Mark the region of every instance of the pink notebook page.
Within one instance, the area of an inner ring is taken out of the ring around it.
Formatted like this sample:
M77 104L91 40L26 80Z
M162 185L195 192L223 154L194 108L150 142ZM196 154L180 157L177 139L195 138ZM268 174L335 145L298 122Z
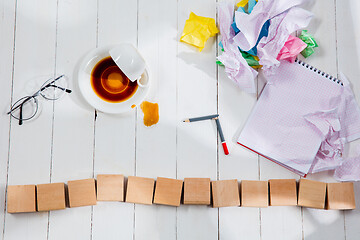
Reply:
M344 89L341 82L314 68L300 61L293 63L283 61L278 69L276 70L274 75L267 77L267 83L263 90L238 139L239 144L303 176L308 173L321 144L323 137L303 116L319 111L327 111L338 107L340 97Z

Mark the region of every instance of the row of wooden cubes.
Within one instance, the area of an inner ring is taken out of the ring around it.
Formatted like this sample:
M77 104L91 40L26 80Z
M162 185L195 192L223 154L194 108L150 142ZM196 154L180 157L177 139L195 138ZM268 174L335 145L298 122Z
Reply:
M240 189L237 179L212 181L208 178L186 178L182 180L158 177L156 182L151 178L129 176L126 186L126 199L124 199L125 183L123 175L98 175L96 184L94 179L77 180L68 182L66 191L64 183L57 183L33 185L23 185L9 186L7 193L7 209L9 213L42 211L65 209L66 205L73 207L95 205L97 201L125 201L130 203L147 204L160 204L174 206L179 206L183 195L183 204L211 205L211 191L213 207L240 206L240 195L241 197L241 206L248 207L287 206L297 205L306 207L334 209L355 209L355 201L353 183L326 183L303 179L299 180L299 189L295 179L274 179L267 181L256 181L242 180Z

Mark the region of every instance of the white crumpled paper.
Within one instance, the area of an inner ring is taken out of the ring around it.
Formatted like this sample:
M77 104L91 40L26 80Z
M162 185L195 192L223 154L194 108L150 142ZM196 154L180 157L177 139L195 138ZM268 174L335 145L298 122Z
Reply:
M259 59L259 64L263 66L264 73L267 74L271 73L274 67L278 67L280 63L277 59L278 54L283 47L289 36L289 35L297 30L304 28L308 25L313 15L312 13L301 8L294 7L277 16L270 20L270 26L268 32L268 36L261 39L257 47L258 56L260 60Z
M236 26L240 31L234 39L235 42L242 50L247 51L254 47L256 43L261 30L264 23L269 19L271 19L280 14L294 7L309 1L310 0L259 0L255 6L250 14L248 14L241 12L235 12L235 18Z
M342 181L360 181L360 151L358 151L358 156L356 157L349 158L341 164L341 166L335 169L334 176L337 180Z
M343 84L343 92L340 96L340 99L333 99L333 101L340 103L338 108L327 111L317 112L304 117L305 119L316 127L323 136L323 140L310 171L312 173L329 170L335 170L334 176L339 180L344 181L360 181L360 145L357 157L347 158L343 156L345 144L360 137L360 110L352 91L349 82L341 72L340 77Z
M231 25L234 19L234 2L220 2L218 5L218 19L224 53L217 59L224 65L227 76L246 92L251 93L255 93L256 89L254 79L257 75L257 71L249 66L239 50L248 51L255 46L262 28L265 22L271 18L268 37L263 37L257 46L258 56L260 59L259 63L267 74L275 67L279 66L279 62L276 58L291 33L307 26L311 19L312 15L311 13L295 6L297 6L310 0L259 0L250 14L240 11L235 11L235 22L240 31L236 35Z
M219 26L222 39L222 43L224 50L223 54L217 58L223 63L225 67L225 71L228 77L237 84L240 88L249 93L256 93L256 88L254 79L257 75L257 71L256 71L248 65L246 61L243 57L236 44L234 43L233 38L235 34L231 25L233 21L234 7L234 3L225 2L221 2L218 6L218 12Z
M340 119L338 113L338 108L336 108L326 111L319 111L303 117L317 129L323 140L321 144L318 152L315 158L312 166L308 173L314 173L322 171L331 170L341 165L342 159L342 154L344 147L345 143L345 139L340 137L340 131L342 131Z

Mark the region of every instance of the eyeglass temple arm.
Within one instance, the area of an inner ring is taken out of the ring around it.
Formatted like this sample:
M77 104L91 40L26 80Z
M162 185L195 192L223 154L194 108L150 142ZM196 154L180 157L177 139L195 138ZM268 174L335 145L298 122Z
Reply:
M23 109L23 105L25 101L22 103L21 102L20 109L19 124L20 125L24 124L23 123L23 111L22 113Z
M72 91L73 90L63 88L55 85L50 85L46 87L55 87L60 89L66 92L67 93L71 93Z
M20 107L22 108L22 105L31 99L33 96L30 96L28 97L20 104L14 108L13 108L8 112L6 113L9 114Z
M60 75L60 76L56 78L41 89L39 90L41 91L48 87L56 81L65 76L64 74L62 75Z

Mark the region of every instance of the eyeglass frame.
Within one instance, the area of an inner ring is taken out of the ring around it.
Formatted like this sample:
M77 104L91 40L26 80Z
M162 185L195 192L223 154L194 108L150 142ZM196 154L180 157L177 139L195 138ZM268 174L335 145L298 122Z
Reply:
M46 85L41 87L41 89L40 89L32 95L23 97L18 100L11 106L10 111L6 113L9 114L14 118L19 120L19 125L22 125L24 120L29 120L31 119L37 114L38 110L38 102L37 97L40 95L46 99L55 101L56 100L60 98L53 99L49 98L48 98L41 94L41 92L50 87L54 87L58 88L66 93L70 93L73 91L72 90L55 85L52 85L52 84L66 75L62 74ZM22 111L23 105L27 102L31 100L32 98L36 104L36 110L33 115L29 118L25 119L23 119L22 115ZM20 117L18 118L13 115L12 112L18 109L20 106ZM26 99L20 103L18 104L22 99ZM45 83L51 79L51 78L44 82Z

